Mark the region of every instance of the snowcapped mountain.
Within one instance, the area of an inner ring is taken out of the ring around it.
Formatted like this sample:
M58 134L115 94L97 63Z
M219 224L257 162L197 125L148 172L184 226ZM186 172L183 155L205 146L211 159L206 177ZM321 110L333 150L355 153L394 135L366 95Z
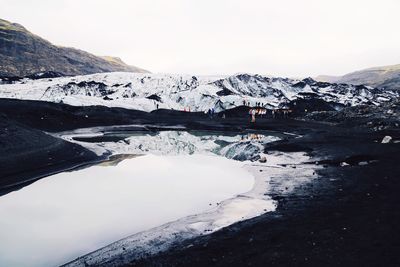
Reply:
M308 98L315 98L337 104L352 106L363 104L370 104L377 105L399 97L399 92L387 91L361 85L353 85L318 82L310 78L299 80L284 78L271 78L258 75L240 74L228 77L154 74L126 73L114 72L80 76L33 80L25 79L16 83L0 85L0 97L48 101L73 105L100 105L150 111L160 108L180 110L203 111L213 108L217 111L228 109L248 103L251 107L259 103L268 108L275 108L284 107L294 100Z

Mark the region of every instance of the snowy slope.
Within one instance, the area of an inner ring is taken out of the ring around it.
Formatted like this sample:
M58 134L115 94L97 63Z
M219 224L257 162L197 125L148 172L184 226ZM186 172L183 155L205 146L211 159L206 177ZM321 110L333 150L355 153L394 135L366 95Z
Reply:
M18 83L0 85L0 97L21 99L40 100L80 106L91 105L102 105L112 107L120 107L148 111L152 111L158 107L177 110L204 111L213 108L219 111L241 105L246 102L253 106L257 102L261 102L265 107L276 108L284 106L291 101L299 98L314 97L327 101L346 105L373 104L378 105L399 96L398 93L376 89L360 85L334 84L315 81L309 78L302 80L297 80L285 78L269 78L258 75L240 74L228 77L179 75L157 74L117 73L105 73L81 76L34 80L26 79Z

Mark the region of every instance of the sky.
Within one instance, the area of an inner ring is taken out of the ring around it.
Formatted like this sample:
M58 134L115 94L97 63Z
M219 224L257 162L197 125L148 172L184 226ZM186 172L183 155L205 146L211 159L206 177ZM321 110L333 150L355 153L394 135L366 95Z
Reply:
M32 32L58 45L74 47L99 55L107 55L119 57L129 64L137 66L156 72L214 75L225 75L243 72L292 77L316 76L320 74L341 75L355 70L382 65L400 64L400 36L399 32L400 20L400 0L215 0L36 0L0 0L0 18L19 23Z

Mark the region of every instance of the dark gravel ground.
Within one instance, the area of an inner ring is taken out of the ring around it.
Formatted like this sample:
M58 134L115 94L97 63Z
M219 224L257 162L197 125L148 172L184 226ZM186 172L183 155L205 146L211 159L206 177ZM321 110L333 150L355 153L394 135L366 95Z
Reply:
M20 188L34 181L50 174L73 168L99 159L94 153L84 149L80 146L66 142L62 140L51 136L39 130L31 128L16 122L1 114L0 115L0 196Z

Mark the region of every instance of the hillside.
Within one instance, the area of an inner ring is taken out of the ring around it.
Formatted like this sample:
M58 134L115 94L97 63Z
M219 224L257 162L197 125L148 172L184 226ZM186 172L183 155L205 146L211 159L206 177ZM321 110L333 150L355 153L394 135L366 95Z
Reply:
M375 67L353 72L342 76L333 76L321 75L316 78L317 80L327 82L346 83L359 85L362 84L368 85L374 87L389 89L394 90L400 90L400 64L396 65L384 66L379 67Z
M116 71L125 72L138 72L143 73L147 71L137 67L125 64L121 59L112 57L99 57L78 49L56 46L44 39L30 32L21 25L0 19L0 76L25 76L40 72L52 71L62 73L66 75L79 75L106 72L112 72Z

